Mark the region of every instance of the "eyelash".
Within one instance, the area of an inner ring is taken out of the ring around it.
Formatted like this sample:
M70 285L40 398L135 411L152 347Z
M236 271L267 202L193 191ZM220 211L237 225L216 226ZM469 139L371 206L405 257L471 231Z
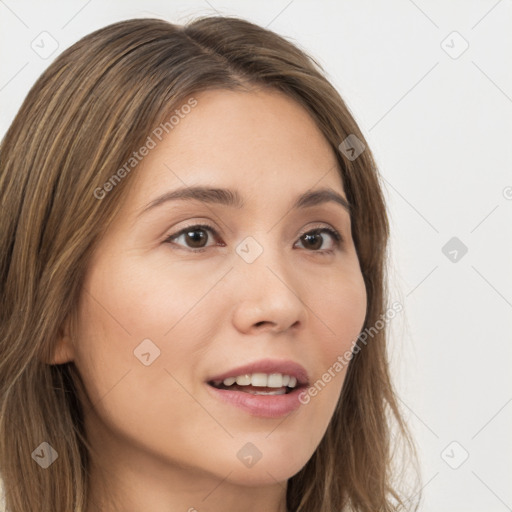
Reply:
M342 246L343 238L337 230L326 226L322 227L314 228L303 232L299 235L299 239L307 234L319 234L323 232L328 232L334 239L336 248L325 250L312 250L307 252L316 253L325 256L332 254ZM165 243L174 244L173 240L180 237L182 235L192 231L200 230L211 231L215 238L218 238L218 234L216 230L213 226L206 224L193 224L182 229L178 232L170 235L164 240ZM181 249L195 253L205 252L208 247L196 249L190 248L184 248L181 246L177 246Z

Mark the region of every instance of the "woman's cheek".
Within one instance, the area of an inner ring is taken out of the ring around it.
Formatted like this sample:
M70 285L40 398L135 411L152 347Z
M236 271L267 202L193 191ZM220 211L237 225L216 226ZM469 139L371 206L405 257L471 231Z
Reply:
M325 319L326 326L333 340L330 357L332 357L332 351L339 353L340 350L346 351L357 338L363 327L367 308L367 295L363 277L358 267L351 272L345 272L325 286L324 291L317 294L316 307L315 312L320 319Z

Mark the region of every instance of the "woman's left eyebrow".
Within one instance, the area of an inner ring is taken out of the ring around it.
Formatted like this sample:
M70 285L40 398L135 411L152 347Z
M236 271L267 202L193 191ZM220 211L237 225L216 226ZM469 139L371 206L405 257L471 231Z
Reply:
M150 210L170 201L182 200L187 201L196 201L213 204L218 204L239 209L244 208L244 200L238 191L224 188L214 188L202 186L191 186L181 188L167 192L150 202L138 215L139 216ZM350 214L351 208L346 198L331 188L319 188L321 189L309 190L298 196L292 205L290 209L301 209L311 207L330 202L333 202L340 205Z

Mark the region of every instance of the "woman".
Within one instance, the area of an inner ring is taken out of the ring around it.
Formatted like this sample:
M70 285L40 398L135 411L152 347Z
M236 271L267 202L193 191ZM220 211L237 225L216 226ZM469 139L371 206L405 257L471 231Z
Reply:
M116 510L281 511L394 510L415 506L395 488L392 459L391 419L406 442L409 438L399 412L388 372L385 344L386 293L384 268L388 224L377 172L368 146L345 104L312 59L278 35L238 18L206 17L183 27L152 19L122 21L88 35L60 55L35 83L3 141L0 150L1 231L0 446L7 510L15 512L38 510L94 512Z

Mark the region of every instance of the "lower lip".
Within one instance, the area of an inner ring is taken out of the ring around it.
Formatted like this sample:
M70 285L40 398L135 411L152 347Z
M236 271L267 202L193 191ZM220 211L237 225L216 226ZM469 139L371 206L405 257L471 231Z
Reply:
M241 409L254 416L269 418L279 418L292 412L300 407L299 395L303 387L296 388L292 391L288 393L280 395L255 395L245 392L220 389L214 387L206 384L207 387L214 397Z

